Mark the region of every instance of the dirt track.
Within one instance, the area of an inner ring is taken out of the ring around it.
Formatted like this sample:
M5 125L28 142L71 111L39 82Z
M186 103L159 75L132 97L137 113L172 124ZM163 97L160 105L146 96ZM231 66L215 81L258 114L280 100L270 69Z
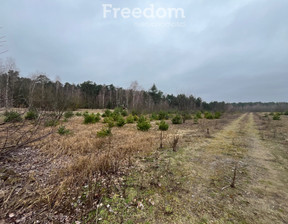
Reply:
M251 223L288 223L288 209L287 150L283 144L278 144L268 139L262 140L258 130L257 115L251 113L242 115L234 120L223 129L209 138L199 139L184 134L183 139L191 138L188 146L176 153L170 152L160 153L155 161L150 164L150 168L144 171L144 178L139 178L142 188L148 187L140 194L139 198L152 200L154 205L145 209L136 212L139 218L130 219L137 222L147 221L151 223ZM153 187L143 184L143 179L149 178L157 180ZM230 188L233 178L236 172L235 188ZM159 167L155 171L155 163Z

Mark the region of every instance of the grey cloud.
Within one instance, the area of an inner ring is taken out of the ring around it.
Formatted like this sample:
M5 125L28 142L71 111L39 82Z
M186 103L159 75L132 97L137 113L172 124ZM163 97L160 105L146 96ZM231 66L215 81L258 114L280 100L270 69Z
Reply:
M233 101L287 101L288 86L283 84L288 82L288 22L287 18L288 4L287 0L251 0L235 1L230 0L212 1L188 0L179 2L175 0L161 1L109 1L117 7L146 7L152 4L162 7L184 7L186 17L184 27L169 28L161 27L142 27L134 23L146 21L142 19L102 19L102 4L108 1L85 1L75 0L67 1L5 0L1 2L0 15L0 23L6 36L9 52L0 57L8 56L15 58L17 65L21 70L21 75L28 75L37 70L46 72L52 79L58 75L62 80L77 83L87 80L119 86L128 87L132 81L136 80L147 90L154 82L162 90L167 93L184 93L199 96L208 101L218 100Z

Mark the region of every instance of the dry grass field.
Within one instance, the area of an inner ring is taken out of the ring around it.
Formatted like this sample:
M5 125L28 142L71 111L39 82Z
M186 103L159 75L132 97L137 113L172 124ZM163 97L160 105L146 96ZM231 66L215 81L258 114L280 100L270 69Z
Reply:
M288 223L288 195L288 116L283 115L279 121L272 120L271 116L260 113L224 114L220 119L214 120L200 119L197 124L192 120L187 120L184 124L174 125L169 121L169 129L164 133L163 148L159 149L161 133L158 129L157 121L151 121L152 128L146 132L138 131L135 123L112 128L112 135L98 138L97 133L106 125L101 121L94 124L83 124L83 116L75 116L65 121L61 118L59 126L53 128L53 133L46 138L27 147L9 151L0 161L0 204L0 223L146 223ZM57 133L60 125L71 131L63 136ZM179 136L178 150L172 150L173 138ZM96 113L104 111L92 111Z

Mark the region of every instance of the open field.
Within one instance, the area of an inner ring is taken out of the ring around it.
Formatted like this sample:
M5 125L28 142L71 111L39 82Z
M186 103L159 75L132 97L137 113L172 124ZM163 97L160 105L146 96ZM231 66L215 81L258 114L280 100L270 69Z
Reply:
M96 135L106 125L101 122L93 124L83 124L83 116L75 116L65 121L61 118L59 126L55 127L53 133L39 143L34 143L27 147L9 151L0 161L1 188L0 193L0 223L134 223L288 223L288 187L288 116L281 115L281 120L274 120L262 113L225 114L218 120L199 119L198 123L188 119L184 124L174 125L168 120L170 127L164 134L163 143L164 147L160 150L160 132L156 121L151 121L152 127L147 133L137 130L136 124L127 124L122 127L113 127L111 136L101 138ZM62 124L71 132L66 135L58 135L57 130ZM178 150L172 151L172 144L175 136L179 136Z

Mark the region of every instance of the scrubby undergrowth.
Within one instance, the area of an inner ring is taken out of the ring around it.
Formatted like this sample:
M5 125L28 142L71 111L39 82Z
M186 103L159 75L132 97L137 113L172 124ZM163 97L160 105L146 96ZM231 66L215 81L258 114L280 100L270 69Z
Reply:
M208 141L214 141L214 136L219 132L238 115L224 115L218 120L211 120L203 119L199 114L195 116L197 123L193 120L188 120L183 124L173 125L171 121L166 121L170 128L163 133L163 149L159 150L159 121L152 121L150 130L144 132L137 130L137 123L133 123L138 117L132 116L122 119L127 114L120 112L113 121L122 123L118 126L110 127L112 112L106 111L106 115L102 117L96 114L102 111L88 111L97 115L97 122L88 125L83 123L83 116L68 116L69 120L63 125L64 120L60 120L60 125L55 127L55 133L47 138L40 149L38 144L24 149L19 149L8 154L6 158L1 160L1 191L0 198L2 205L0 212L2 218L9 222L17 221L24 223L32 223L37 220L45 222L72 223L77 220L83 223L136 223L148 221L150 223L168 223L192 219L183 215L185 199L181 198L188 194L186 187L192 185L194 180L201 185L201 175L206 173L206 163L210 161L208 155L216 159L215 154L206 154L200 146L201 158L192 151L187 151L187 147L195 148L200 142L204 148ZM245 145L238 146L244 150L238 152L225 149L221 152L225 139L224 135L216 147L221 156L227 157L232 156L233 160L241 161L247 150ZM230 175L218 170L211 183L220 188L229 183ZM173 152L171 145L175 136L179 136L179 151ZM201 209L205 209L205 201L196 198L201 203L198 209L192 211L201 216ZM285 136L285 130L276 127L276 138ZM237 145L246 141L235 138L228 144ZM207 191L205 197L212 197L216 190L212 187L212 192ZM99 132L111 129L111 133L99 136ZM233 169L234 163L227 162L227 169ZM245 119L239 130L245 132ZM204 216L202 222L211 218L211 212L208 217ZM190 169L194 163L198 164L194 171ZM273 137L273 133L266 133L262 135ZM206 210L213 211L212 207L207 206ZM220 216L218 209L214 217ZM281 122L287 122L287 118L283 118ZM108 123L103 123L104 119L109 119ZM72 130L68 135L65 130ZM284 134L277 134L281 129ZM220 200L221 194L215 198ZM58 135L59 127L62 134ZM122 125L128 119L127 125ZM270 122L280 122L270 119ZM178 219L182 216L188 219ZM209 128L209 137L206 133ZM194 220L201 222L200 218ZM148 122L148 117L144 120Z

